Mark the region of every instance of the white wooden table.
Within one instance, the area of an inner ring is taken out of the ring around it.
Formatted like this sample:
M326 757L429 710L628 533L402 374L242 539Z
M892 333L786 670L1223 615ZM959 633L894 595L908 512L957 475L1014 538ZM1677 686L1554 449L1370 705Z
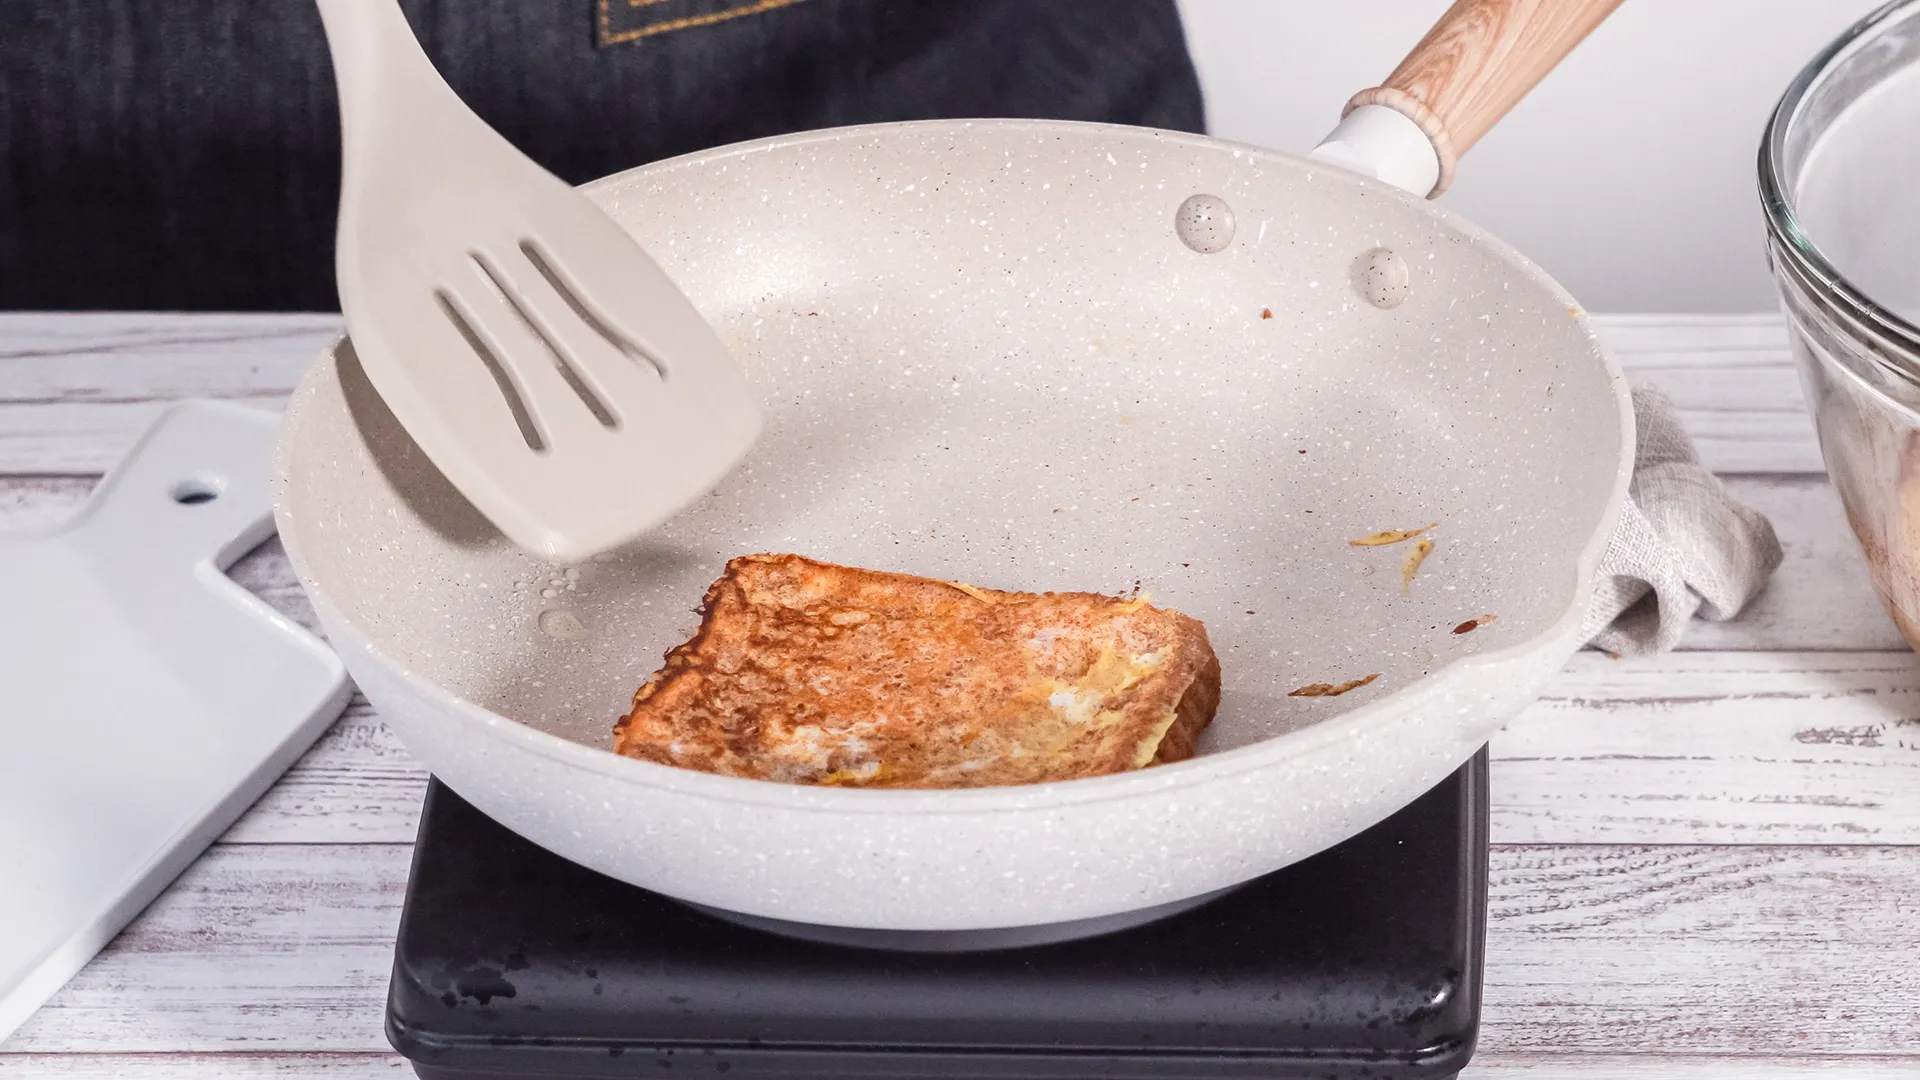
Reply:
M1788 558L1773 588L1737 623L1695 626L1682 652L1642 662L1579 654L1544 698L1494 743L1492 872L1483 1034L1472 1077L1920 1077L1920 668L1876 603L1824 472L1776 318L1610 317L1601 325L1631 374L1674 395L1710 464L1777 526ZM382 1037L383 991L425 774L359 701L324 739L162 898L5 1045L0 1043L0 1075L11 1077L345 1077L410 1075ZM53 522L72 510L165 400L214 395L275 407L338 325L335 317L0 316L0 530ZM242 583L310 623L310 613L272 543L234 571Z

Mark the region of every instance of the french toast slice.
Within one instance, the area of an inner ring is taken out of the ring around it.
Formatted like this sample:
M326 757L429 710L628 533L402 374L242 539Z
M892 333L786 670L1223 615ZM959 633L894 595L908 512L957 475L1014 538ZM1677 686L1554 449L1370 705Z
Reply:
M705 595L702 625L635 694L632 709L615 727L615 750L631 757L719 774L791 783L893 788L957 788L1028 784L1109 774L1188 758L1219 703L1220 667L1200 621L1144 602L1094 594L1001 592L914 576L838 566L788 554L757 554L733 559Z

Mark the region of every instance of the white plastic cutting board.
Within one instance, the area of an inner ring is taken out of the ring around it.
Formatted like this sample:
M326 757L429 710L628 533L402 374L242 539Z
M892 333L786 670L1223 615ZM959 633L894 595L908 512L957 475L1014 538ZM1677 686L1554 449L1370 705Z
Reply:
M351 691L344 669L324 644L228 579L222 571L272 533L269 487L277 416L225 403L191 402L166 412L70 522L49 534L0 538L0 1041L16 1029L244 811L342 711Z

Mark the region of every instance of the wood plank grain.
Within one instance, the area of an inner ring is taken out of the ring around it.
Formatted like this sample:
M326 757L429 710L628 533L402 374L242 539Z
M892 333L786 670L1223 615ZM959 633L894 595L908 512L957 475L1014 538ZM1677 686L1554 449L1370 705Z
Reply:
M46 313L4 313L0 315L0 472L99 474L119 459L165 403L189 397L223 398L277 411L301 374L341 329L338 315L284 315L137 313L50 314Z
M44 1078L48 1080L299 1080L411 1080L415 1075L407 1062L395 1053L246 1053L242 1052L117 1054L107 1053L10 1055L0 1051L0 1078Z
M1587 846L1496 848L1492 858L1484 1046L1487 1059L1644 1053L1795 1059L1826 1055L1878 1058L1916 1054L1920 1038L1920 847ZM404 845L254 845L216 847L10 1041L0 1055L69 1053L384 1052L382 1001L408 855Z
M287 1051L384 1052L383 1001L410 853L407 845L252 845L213 847L6 1043L9 1053Z
M48 475L0 476L0 534L51 530L73 515L100 479L94 475ZM276 537L268 541L230 568L230 577L283 613L318 634L317 621Z
M275 409L339 325L335 316L29 315L0 313L0 473L99 473L119 458L157 411L156 403L186 396L221 397ZM1719 471L1749 473L1821 472L1822 466L1789 354L1783 324L1777 316L1595 316L1596 327L1632 379L1657 383L1673 395L1708 464Z
M1658 386L1673 398L1706 463L1720 473L1824 472L1784 320L1774 315L1734 316L1625 316L1597 316L1594 321L1601 337L1633 381Z
M38 532L52 529L68 518L97 483L98 476L0 476L0 535L18 532Z
M1796 1059L1719 1056L1708 1058L1653 1055L1584 1056L1573 1060L1560 1056L1491 1054L1482 1052L1460 1076L1460 1080L1732 1080L1910 1080L1920 1076L1920 1060L1895 1058L1815 1057ZM43 1078L47 1080L379 1080L414 1076L408 1064L396 1054L217 1054L48 1054L0 1056L0 1077Z
M1484 1046L1491 1055L1512 1051L1565 1055L1642 1050L1709 1055L1912 1054L1920 1042L1920 848L1741 847L1588 847L1497 850L1491 872Z
M1920 662L1910 653L1707 653L1617 662L1590 652L1576 656L1544 695L1493 742L1492 829L1498 843L1920 844Z
M343 715L274 786L229 829L219 842L231 844L352 843L411 843L416 834L428 774L358 695Z
M1493 1054L1481 1052L1461 1075L1461 1080L1723 1080L1910 1080L1920 1076L1920 1060L1855 1056L1788 1059L1747 1056L1694 1057L1654 1055L1581 1056ZM52 1080L372 1080L414 1076L406 1062L395 1054L256 1054L225 1052L212 1054L45 1054L0 1056L0 1077L43 1078Z
M343 328L339 316L330 314L27 313L0 312L0 401L51 402L94 398L162 400L188 396L287 393L319 352ZM1779 315L1593 314L1592 321L1610 350L1629 366L1718 368L1768 366L1791 369L1784 326Z
M1858 1056L1812 1056L1795 1059L1754 1055L1594 1055L1520 1054L1480 1052L1460 1075L1460 1080L1651 1080L1913 1080L1920 1075L1920 1059L1899 1057L1877 1058Z
M1708 354L1722 352L1770 352L1784 360L1788 357L1783 318L1775 311L1740 314L1638 313L1593 313L1590 317L1611 350L1625 361L1646 353L1674 354Z
M14 403L0 402L0 474L98 475L115 465L160 414L166 402L159 400L129 400L105 402ZM222 395L230 400L276 411L284 404L285 394L264 395Z
M170 400L192 397L252 397L285 395L320 353L342 332L342 319L334 314L0 313L0 401L11 403L92 402Z
M1725 477L1731 495L1769 518L1782 545L1785 560L1768 587L1735 621L1717 624L1695 619L1680 647L1689 650L1898 650L1907 648L1869 582L1863 556L1842 511L1837 493L1822 475Z
M1868 584L1864 564L1831 486L1818 474L1734 476L1726 480L1734 496L1769 517L1781 539L1787 559L1771 585L1739 619L1723 625L1697 621L1681 647L1693 650L1898 650L1905 646ZM0 476L0 532L51 528L77 508L97 478L89 476ZM235 568L235 578L311 628L311 613L276 545L267 547Z
M1619 663L1589 652L1576 657L1543 697L1493 742L1492 836L1500 843L1920 844L1920 660L1903 653L1696 653ZM409 842L415 834L426 774L363 702L358 702L225 837L224 843Z
M1868 589L1829 488L1814 477L1736 479L1736 493L1774 517L1790 556L1774 586L1748 615L1730 624L1696 623L1686 644L1696 652L1619 664L1592 653L1577 657L1536 706L1496 742L1494 834L1504 842L1920 843L1920 757L1905 750L1906 721L1920 712L1914 697L1914 664ZM227 835L233 843L408 842L415 833L424 773L363 702L358 702ZM54 523L76 506L91 482L61 477L0 481L0 527ZM288 615L312 627L313 615L276 544L271 542L235 567L234 577ZM1825 718L1817 726L1803 721L1809 709ZM1816 729L1841 733L1821 742Z
M1614 316L1597 322L1632 377L1658 383L1675 396L1710 465L1736 472L1734 492L1775 519L1789 558L1772 590L1738 623L1694 626L1689 654L1618 663L1585 653L1495 745L1494 836L1507 846L1496 852L1486 1040L1470 1075L1675 1077L1920 1076L1915 1027L1919 808L1920 676L1869 592L1820 465L1778 319ZM0 1049L0 1076L386 1076L402 1068L378 1034L391 935L424 776L364 702L357 705L223 841L22 1034ZM64 517L167 399L191 393L276 405L336 326L331 317L93 317L0 315L0 475L0 517L0 530L50 526ZM312 616L274 544L234 569L242 583L309 624Z
M1695 621L1681 647L1692 650L1898 650L1905 646L1868 584L1864 563L1831 486L1819 475L1731 477L1727 482L1734 496L1768 516L1780 537L1787 559L1767 591L1736 621L1720 624ZM0 533L51 528L74 512L96 481L94 477L40 476L0 477ZM236 579L303 624L313 627L311 612L276 544L269 544L234 568Z
M1734 496L1770 517L1781 540L1787 559L1771 585L1739 619L1722 625L1696 620L1681 647L1692 650L1896 650L1906 647L1868 584L1863 561L1831 486L1818 474L1735 476L1727 481ZM0 477L0 532L53 527L78 507L95 481L92 477L40 476ZM276 543L270 544L235 567L234 578L304 625L313 626L311 612Z

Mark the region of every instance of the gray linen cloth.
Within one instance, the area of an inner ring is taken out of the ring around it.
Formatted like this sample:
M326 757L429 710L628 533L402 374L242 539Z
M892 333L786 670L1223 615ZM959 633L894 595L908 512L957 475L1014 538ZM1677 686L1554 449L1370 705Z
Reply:
M1679 642L1693 616L1722 622L1738 614L1763 588L1783 557L1771 524L1762 515L1735 501L1718 479L1702 465L1671 401L1657 389L1642 386L1631 391L1639 431L1630 497L1604 555L1582 633L1593 647L1623 656L1668 651Z

